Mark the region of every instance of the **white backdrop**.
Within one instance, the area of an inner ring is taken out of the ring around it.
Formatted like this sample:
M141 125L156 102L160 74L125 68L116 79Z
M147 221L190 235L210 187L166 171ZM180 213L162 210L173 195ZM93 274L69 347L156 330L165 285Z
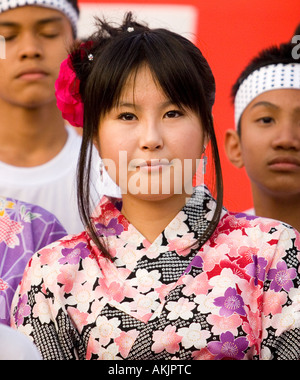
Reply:
M94 30L94 15L104 17L110 21L119 23L123 18L124 13L131 10L138 19L136 20L145 22L151 27L163 27L181 34L194 42L196 38L195 36L197 23L197 11L193 6L187 5L165 5L129 4L105 4L97 5L90 3L80 3L81 14L79 24L79 37L84 38L89 36Z

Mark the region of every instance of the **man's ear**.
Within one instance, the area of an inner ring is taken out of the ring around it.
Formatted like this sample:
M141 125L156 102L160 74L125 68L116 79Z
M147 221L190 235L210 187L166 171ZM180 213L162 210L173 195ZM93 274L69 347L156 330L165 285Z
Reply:
M242 168L244 165L240 140L240 138L238 134L235 130L230 129L226 131L225 138L225 150L228 158L232 164L238 168Z

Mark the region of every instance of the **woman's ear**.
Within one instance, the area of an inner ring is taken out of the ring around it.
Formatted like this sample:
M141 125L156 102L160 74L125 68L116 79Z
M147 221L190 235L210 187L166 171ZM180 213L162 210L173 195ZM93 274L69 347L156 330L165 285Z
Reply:
M242 168L244 165L242 154L241 144L239 135L238 134L235 130L230 129L226 131L225 138L225 150L228 158L232 164L238 168Z
M94 145L97 150L99 155L100 155L100 147L99 140L98 136L95 136L93 139L93 141Z
M205 153L206 148L208 145L210 141L210 137L206 134L204 136L203 145L203 149L204 149L202 153L202 154Z

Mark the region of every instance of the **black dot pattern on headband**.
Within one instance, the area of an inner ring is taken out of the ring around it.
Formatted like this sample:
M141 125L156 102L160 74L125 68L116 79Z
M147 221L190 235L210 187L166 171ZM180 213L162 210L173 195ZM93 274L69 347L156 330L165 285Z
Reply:
M52 8L60 11L65 14L65 16L69 19L76 34L77 28L77 24L79 15L78 12L71 3L67 0L0 0L0 13L12 9L19 7L30 5L34 6L40 6Z
M238 125L241 115L249 103L256 97L262 93L270 90L281 89L300 89L300 64L290 63L292 64L276 64L263 67L251 73L241 84L235 98L235 124Z

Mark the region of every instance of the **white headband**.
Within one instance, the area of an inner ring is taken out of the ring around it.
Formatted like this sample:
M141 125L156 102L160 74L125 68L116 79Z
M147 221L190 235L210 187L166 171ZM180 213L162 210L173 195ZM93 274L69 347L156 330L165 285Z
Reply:
M0 0L0 13L19 7L23 7L29 5L34 6L38 6L50 8L58 10L65 14L65 15L70 21L76 36L77 32L77 24L79 17L77 10L66 0Z
M288 64L274 64L263 67L253 72L243 81L238 90L236 95L234 104L235 112L235 124L237 129L240 118L245 109L251 102L255 98L259 95L270 90L283 89L300 89L300 63L292 63Z

